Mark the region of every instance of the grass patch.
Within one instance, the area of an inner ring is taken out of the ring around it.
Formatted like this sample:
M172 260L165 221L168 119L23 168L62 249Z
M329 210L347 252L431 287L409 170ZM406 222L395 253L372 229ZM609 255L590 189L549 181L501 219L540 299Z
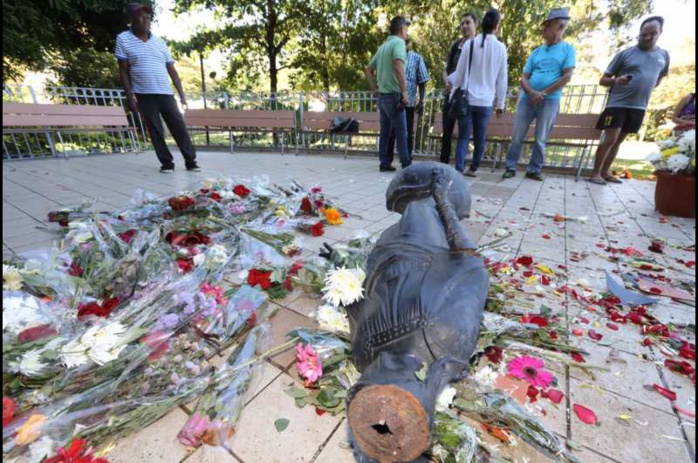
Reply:
M626 169L631 174L633 179L642 180L655 180L653 167L649 162L642 160L632 160L616 159L612 169L613 173L620 176Z

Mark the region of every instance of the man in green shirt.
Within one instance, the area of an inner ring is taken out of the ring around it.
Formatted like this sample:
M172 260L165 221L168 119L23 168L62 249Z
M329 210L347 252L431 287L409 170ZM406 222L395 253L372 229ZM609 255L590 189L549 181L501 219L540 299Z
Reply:
M388 142L391 133L394 129L397 147L402 167L405 168L411 164L411 158L408 151L407 124L405 109L409 101L405 76L406 49L407 29L410 23L403 16L396 16L390 22L390 36L380 47L371 60L365 71L371 90L378 99L378 106L380 113L380 129L379 146L380 172L387 172L397 170L391 165L392 160L388 151Z

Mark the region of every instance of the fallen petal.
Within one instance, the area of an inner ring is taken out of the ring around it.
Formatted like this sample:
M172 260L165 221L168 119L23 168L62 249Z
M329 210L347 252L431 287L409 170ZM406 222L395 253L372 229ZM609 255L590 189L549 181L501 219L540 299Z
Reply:
M597 424L598 420L597 416L592 410L588 408L578 404L574 404L573 407L576 414L579 419L583 422L587 424L591 424L593 425Z

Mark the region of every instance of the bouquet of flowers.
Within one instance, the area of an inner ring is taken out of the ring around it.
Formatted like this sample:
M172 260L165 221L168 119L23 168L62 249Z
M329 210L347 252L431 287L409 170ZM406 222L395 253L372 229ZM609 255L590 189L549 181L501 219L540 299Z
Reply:
M677 137L673 137L656 143L660 147L660 152L650 154L647 159L657 171L671 172L673 174L682 174L695 175L695 129L682 133Z

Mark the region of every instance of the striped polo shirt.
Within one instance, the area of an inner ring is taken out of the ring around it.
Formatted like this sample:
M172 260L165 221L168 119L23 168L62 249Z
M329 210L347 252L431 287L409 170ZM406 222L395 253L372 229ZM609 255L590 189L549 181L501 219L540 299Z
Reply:
M129 65L132 90L137 94L162 94L173 95L169 76L166 65L174 62L166 43L160 38L150 33L148 41L144 41L135 36L132 31L128 30L119 34L116 40L115 55L118 61L128 61Z

